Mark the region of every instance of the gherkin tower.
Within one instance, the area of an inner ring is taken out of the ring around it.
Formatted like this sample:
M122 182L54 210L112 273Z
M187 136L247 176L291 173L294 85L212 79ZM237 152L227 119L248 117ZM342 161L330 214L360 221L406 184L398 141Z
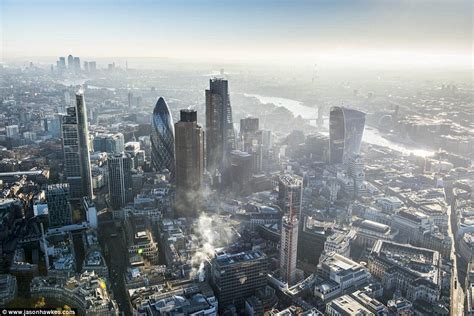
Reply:
M165 169L168 169L171 175L171 179L173 179L175 174L175 157L174 134L174 128L172 116L168 106L164 98L160 97L155 106L152 119L151 144L152 148L151 153L151 159L152 167L157 171L161 171Z

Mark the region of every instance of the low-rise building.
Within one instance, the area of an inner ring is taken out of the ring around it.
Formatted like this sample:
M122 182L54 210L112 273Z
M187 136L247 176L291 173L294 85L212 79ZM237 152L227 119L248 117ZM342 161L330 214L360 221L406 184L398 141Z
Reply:
M377 240L395 240L398 234L397 230L390 227L390 226L373 221L369 220L361 220L353 223L353 227L355 227L357 233L354 242L358 245L362 247L372 247Z
M373 316L377 315L373 313L367 308L352 297L348 295L344 295L333 300L326 304L326 315L331 316Z
M333 298L345 293L349 290L353 290L367 284L371 276L368 270L351 259L333 252L321 257L320 262L317 268L317 275L322 279L315 284L314 292L315 296L326 302Z
M414 247L409 245L396 243L388 241L379 240L374 246L369 256L368 267L371 274L381 280L385 290L400 290L402 294L411 301L419 299L431 303L437 302L439 300L441 288L441 257L439 252L423 248Z
M45 297L47 302L49 298L61 303L78 309L79 313L83 315L106 316L119 316L119 309L117 303L111 297L107 289L107 284L105 280L100 278L95 272L86 272L81 274L67 279L51 277L35 277L30 285L32 297Z

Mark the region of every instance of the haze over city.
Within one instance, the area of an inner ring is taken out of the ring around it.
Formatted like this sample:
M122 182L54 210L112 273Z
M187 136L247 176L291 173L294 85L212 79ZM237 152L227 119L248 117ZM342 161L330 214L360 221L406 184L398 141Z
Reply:
M62 1L2 0L2 58L37 57L53 57L66 50L85 57L155 57L212 61L277 62L289 64L323 62L359 65L441 65L472 66L472 1L376 1L372 0L352 1L227 1L168 1L130 0L70 1L65 5Z
M148 316L172 315L323 316L474 315L474 101L472 45L473 1L383 0L325 1L133 0L1 0L0 99L0 307L2 315L63 314L73 315Z

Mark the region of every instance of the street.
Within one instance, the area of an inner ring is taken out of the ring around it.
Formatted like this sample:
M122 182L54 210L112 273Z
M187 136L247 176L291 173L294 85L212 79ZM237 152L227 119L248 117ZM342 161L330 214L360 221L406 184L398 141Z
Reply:
M462 286L463 280L459 280L458 268L458 264L455 247L456 239L453 233L453 227L456 223L455 218L453 214L453 210L452 206L449 206L448 211L448 219L449 223L448 228L448 233L452 241L452 245L450 257L452 264L451 279L450 284L451 282L450 303L451 303L450 310L450 315L462 316L464 313L464 294Z
M131 310L127 294L125 289L124 278L124 274L128 265L128 254L126 245L124 240L123 231L121 228L117 228L115 224L112 220L106 217L111 214L103 213L99 221L100 229L98 230L99 234L99 240L103 250L107 249L106 261L109 268L110 284L107 285L113 289L114 297L118 304L121 312L122 312L126 315L131 315Z

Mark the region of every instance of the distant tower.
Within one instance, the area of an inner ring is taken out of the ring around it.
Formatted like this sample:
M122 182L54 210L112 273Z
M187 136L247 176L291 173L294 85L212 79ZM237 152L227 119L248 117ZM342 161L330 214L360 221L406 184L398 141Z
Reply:
M81 66L80 59L79 57L74 57L73 61L74 63L74 69L77 73L78 72L81 70Z
M96 62L94 61L90 61L89 64L89 71L92 73L96 71Z
M74 57L71 55L70 54L67 58L67 60L68 68L72 70L73 68L74 70Z
M351 156L359 153L365 124L365 113L352 109L341 107L332 107L330 111L329 131L330 141L330 163L333 164L347 163Z
M69 188L68 184L56 184L52 185L48 185L46 192L46 198L48 207L48 211L49 227L60 227L72 224L72 218L71 209L70 205L68 201L69 197Z
M204 132L200 125L197 124L197 112L193 110L180 110L180 121L175 124L175 138L176 160L176 188L177 192L176 201L176 205L177 211L180 216L192 216L198 211L201 198L201 185L203 180L204 166Z
M107 161L108 167L108 176L109 198L112 209L116 210L121 208L133 200L132 185L132 177L131 170L133 165L132 158L124 154L117 154L108 157Z
M170 172L172 180L175 174L175 154L174 131L173 120L168 106L164 99L160 97L157 102L153 111L151 136L150 137L152 150L151 151L151 158L152 166L158 173L164 169L168 169Z
M291 198L293 196L290 191L289 198L290 202L289 209L289 214L283 217L282 221L280 245L280 271L282 278L288 283L288 287L294 285L296 278L297 249L298 243L298 228L299 224L297 216L293 208Z
M248 117L240 120L240 133L239 138L241 143L240 148L243 151L249 153L252 157L252 172L258 173L262 170L263 164L263 131L259 130L259 119L252 117Z
M213 175L218 169L221 173L225 172L229 164L229 159L230 151L235 148L235 137L232 118L232 110L229 97L228 86L228 80L217 78L210 79L210 88L205 92L206 100L206 132L207 168Z
M76 105L72 107L67 107L67 115L63 117L62 128L62 133L64 157L64 168L66 179L69 184L70 196L71 199L80 199L85 196L92 199L92 181L90 163L89 139L87 117L87 112L84 100L84 96L81 92L76 95Z
M128 95L128 104L129 108L131 108L133 103L133 93L130 91L129 90L127 97Z
M324 123L323 112L323 107L324 106L320 105L318 107L318 115L316 123L318 127L322 127Z
M59 60L58 65L58 69L59 67L61 71L65 69L66 69L66 61L65 57L60 57Z

